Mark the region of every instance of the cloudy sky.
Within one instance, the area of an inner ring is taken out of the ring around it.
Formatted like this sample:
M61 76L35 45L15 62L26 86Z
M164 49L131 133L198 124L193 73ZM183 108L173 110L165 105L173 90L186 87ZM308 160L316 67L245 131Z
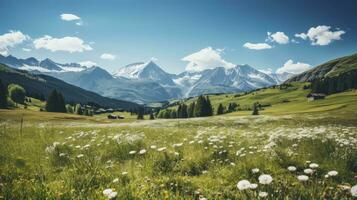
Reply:
M187 70L196 71L218 66L231 67L237 64L247 64L265 71L298 73L327 60L357 52L357 1L352 0L290 1L281 0L263 1L252 0L242 1L215 0L178 1L155 0L151 1L107 0L96 1L92 0L35 0L31 1L9 0L0 0L0 55L13 55L21 58L34 57L40 59L49 58L61 63L76 62L86 65L98 65L110 71L133 62L155 60L166 72L177 73Z

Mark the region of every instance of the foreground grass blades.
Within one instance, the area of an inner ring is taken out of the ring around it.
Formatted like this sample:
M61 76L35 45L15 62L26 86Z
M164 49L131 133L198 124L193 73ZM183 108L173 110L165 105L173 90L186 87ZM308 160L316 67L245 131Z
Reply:
M9 121L1 123L0 160L0 198L5 199L158 199L313 199L353 199L353 186L357 184L357 131L354 121L310 115L283 115L279 116L216 117L185 120L160 120L115 124L98 125L87 121L69 127L62 123L49 122L40 124L24 121L22 133L19 122Z

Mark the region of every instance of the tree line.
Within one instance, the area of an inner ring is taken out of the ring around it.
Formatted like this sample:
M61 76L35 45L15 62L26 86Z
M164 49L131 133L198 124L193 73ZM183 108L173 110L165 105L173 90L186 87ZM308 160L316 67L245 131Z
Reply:
M357 70L353 70L346 73L342 74L338 76L329 77L321 79L317 79L312 82L311 85L312 92L317 93L331 94L345 91L349 89L357 89Z
M157 118L163 118L167 119L174 118L183 118L204 117L211 116L214 114L214 110L211 103L209 96L204 96L202 95L197 98L197 100L187 105L184 103L179 103L177 109L161 109L157 114ZM216 113L218 115L230 112L236 111L238 104L234 103L229 103L228 108L224 107L221 103L217 108Z

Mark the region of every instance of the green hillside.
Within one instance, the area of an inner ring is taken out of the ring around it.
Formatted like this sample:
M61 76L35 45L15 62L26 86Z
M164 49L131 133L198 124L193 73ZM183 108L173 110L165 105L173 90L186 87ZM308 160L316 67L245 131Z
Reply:
M322 64L317 66L312 69L300 74L293 77L286 81L287 82L311 82L317 79L328 78L339 76L343 75L344 74L352 72L357 70L357 54L353 54L351 55L335 59Z
M228 114L229 115L250 115L252 106L254 102L258 102L264 106L264 110L259 113L264 114L287 114L329 111L337 109L342 113L345 111L353 109L357 110L357 91L355 90L345 92L327 96L326 99L308 102L306 96L312 91L309 89L304 89L304 85L308 87L309 83L300 83L296 82L291 84L293 86L281 89L278 86L259 90L246 94L231 94L209 95L213 107L215 111L220 103L227 107L229 103L235 103L239 104L239 111ZM190 104L197 99L198 97L183 101L187 104ZM178 106L172 106L168 108L175 108Z

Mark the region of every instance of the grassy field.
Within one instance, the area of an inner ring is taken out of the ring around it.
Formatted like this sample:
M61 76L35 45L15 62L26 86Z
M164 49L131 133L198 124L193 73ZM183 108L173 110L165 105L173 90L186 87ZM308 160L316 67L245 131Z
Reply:
M236 199L352 199L357 197L357 113L357 92L353 91L329 96L324 100L308 102L305 97L306 90L281 91L274 89L268 89L240 97L218 95L210 97L215 106L221 101L227 103L234 101L242 105L248 105L255 101L273 104L262 111L260 116L251 116L251 111L240 111L224 115L202 118L164 120L139 120L127 113L117 113L127 118L124 120L107 120L105 114L92 117L64 114L40 112L34 107L26 109L0 110L0 199ZM288 103L282 103L282 99L289 99Z

